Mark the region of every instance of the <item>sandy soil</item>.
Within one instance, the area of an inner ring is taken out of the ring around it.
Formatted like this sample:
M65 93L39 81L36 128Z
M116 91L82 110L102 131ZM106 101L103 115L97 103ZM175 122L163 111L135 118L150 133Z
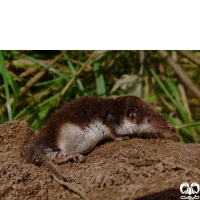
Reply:
M114 200L135 199L139 200L154 199L180 199L180 187L181 183L186 182L190 184L194 182L200 183L200 144L185 144L172 140L150 139L143 139L135 138L130 140L118 142L109 141L100 145L87 155L84 163L68 163L57 166L69 182L75 185L82 191L84 191L91 200L109 199ZM25 146L29 139L34 133L27 123L22 121L16 121L14 122L0 125L0 184L0 199L12 200L19 199L48 199L52 200L57 199L68 199L79 200L81 197L58 184L52 177L51 173L44 167L37 167L32 164L26 162L23 156Z

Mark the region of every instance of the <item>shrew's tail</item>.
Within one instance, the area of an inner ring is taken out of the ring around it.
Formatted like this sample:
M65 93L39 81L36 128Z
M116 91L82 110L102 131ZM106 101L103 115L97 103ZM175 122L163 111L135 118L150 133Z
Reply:
M53 174L54 179L61 185L67 188L73 192L79 195L84 199L89 200L84 193L85 192L80 191L77 187L73 186L71 183L67 182L66 178L62 175L56 167L56 166L51 163L51 162L44 160L46 161L42 161L41 165L47 167Z

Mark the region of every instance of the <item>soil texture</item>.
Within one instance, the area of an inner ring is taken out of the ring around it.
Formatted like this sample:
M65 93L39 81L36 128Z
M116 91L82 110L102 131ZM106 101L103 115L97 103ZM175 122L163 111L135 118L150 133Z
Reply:
M195 182L200 184L200 144L183 144L175 139L168 140L160 139L148 139L135 138L118 142L110 141L105 142L98 146L92 151L86 155L85 163L68 163L56 166L61 173L66 177L67 181L75 186L85 193L90 200L126 200L135 199L139 200L154 199L178 199L184 195L180 193L180 185L184 182L190 184ZM22 121L14 121L0 126L0 199L12 200L41 199L58 200L66 199L79 200L83 198L58 184L53 178L51 172L44 167L38 167L25 161L24 154L25 146L30 138L34 135L34 132L26 122Z

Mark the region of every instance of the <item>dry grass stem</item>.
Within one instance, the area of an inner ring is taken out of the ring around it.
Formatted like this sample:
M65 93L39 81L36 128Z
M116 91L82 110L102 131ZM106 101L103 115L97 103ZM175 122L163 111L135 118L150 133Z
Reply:
M98 53L98 50L94 51L93 53L82 66L77 72L75 76L73 76L61 92L61 95L62 97L69 88L77 76L79 76L79 75L82 71L88 64L93 57Z
M32 78L28 81L24 87L20 88L19 92L18 93L18 98L19 98L32 86L46 73L47 69L46 68L44 69L39 72ZM56 57L54 58L56 59L51 60L49 63L50 67L52 65L64 55L60 54ZM5 103L2 107L2 111L5 112L7 108L7 104ZM12 105L14 101L14 100L13 96L10 100L10 104ZM0 113L1 115L1 110Z
M182 81L194 94L195 95L200 99L200 91L196 86L192 80L190 79L186 73L179 64L175 63L169 56L167 52L163 50L159 50L158 52L166 61L168 65L172 67L172 68L176 73Z

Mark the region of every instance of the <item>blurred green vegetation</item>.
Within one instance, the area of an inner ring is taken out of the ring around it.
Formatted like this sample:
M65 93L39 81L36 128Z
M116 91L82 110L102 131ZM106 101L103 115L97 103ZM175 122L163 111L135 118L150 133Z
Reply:
M51 114L71 100L84 95L97 95L101 97L113 97L121 95L135 95L143 98L154 105L170 122L178 127L184 126L186 127L176 131L183 142L197 142L200 135L200 103L199 98L195 94L166 61L166 57L162 57L158 51L90 51L87 50L83 51L0 51L0 100L1 124L14 120L23 120L28 121L34 130L41 126L51 115ZM182 52L176 51L167 51L168 55L174 62L178 64L185 73L193 82L197 88L200 88L200 67L198 63L200 59L200 51L192 51L188 52L198 61L193 60ZM193 123L191 128L185 125Z

